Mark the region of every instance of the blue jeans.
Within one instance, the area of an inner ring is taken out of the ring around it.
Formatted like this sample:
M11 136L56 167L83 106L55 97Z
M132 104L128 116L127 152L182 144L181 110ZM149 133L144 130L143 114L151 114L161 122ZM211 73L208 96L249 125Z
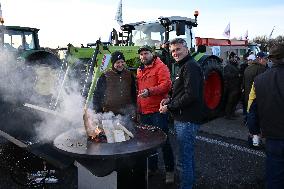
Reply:
M266 188L269 189L283 189L284 187L284 140L283 140L266 139L266 156L267 154L266 161Z
M168 114L152 113L150 114L141 114L141 123L143 124L152 125L159 128L168 135L169 128L168 127ZM162 150L164 160L165 164L165 168L167 172L170 172L174 170L174 161L173 152L170 144L169 137L167 137L166 143L163 145ZM149 158L149 169L153 171L157 170L158 168L158 158L157 156L153 156Z
M195 165L194 160L194 144L196 139L195 139L199 126L199 125L193 123L187 122L183 122L175 121L174 124L177 145L176 160L176 167L179 186L179 189L190 189L193 187L194 181L194 169Z

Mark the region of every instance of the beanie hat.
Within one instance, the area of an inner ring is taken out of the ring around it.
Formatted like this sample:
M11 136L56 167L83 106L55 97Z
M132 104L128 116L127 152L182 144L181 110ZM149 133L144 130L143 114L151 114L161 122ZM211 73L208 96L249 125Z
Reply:
M116 51L112 53L111 56L111 63L113 64L117 61L122 59L123 60L125 61L125 58L122 52L118 51Z

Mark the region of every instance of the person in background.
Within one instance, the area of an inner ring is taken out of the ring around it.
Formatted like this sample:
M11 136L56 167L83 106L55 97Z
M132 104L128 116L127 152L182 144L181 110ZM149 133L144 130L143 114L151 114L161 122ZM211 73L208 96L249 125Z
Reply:
M166 42L161 45L159 53L157 53L157 55L161 60L163 63L167 65L170 70L170 66L173 61L174 61L170 55L169 50L169 43L168 41Z
M229 59L227 64L224 68L224 84L225 90L224 94L225 98L225 118L230 120L234 119L236 107L240 99L241 95L241 86L242 82L240 70L238 66L239 62L239 59L237 55L233 52L231 52L229 56Z
M191 55L196 52L195 47L191 47L189 51Z
M248 57L247 56L247 61L248 65L249 65L255 61L256 59L256 58L255 54L251 51Z
M206 46L204 45L200 45L197 47L197 51L191 55L196 61L198 61L205 55L206 51Z
M141 123L155 127L158 127L168 134L168 114L161 114L159 111L160 103L162 99L167 97L169 92L171 88L171 84L170 73L168 67L161 61L159 57L154 56L151 47L146 45L139 48L138 53L142 64L137 71L137 84L138 92L137 105ZM172 150L168 136L166 142L162 149L166 172L166 183L170 183L174 182L174 159ZM149 164L150 174L157 172L158 168L158 158L155 154L154 156L149 157Z
M244 105L246 109L248 100L248 98L251 88L254 78L261 73L263 73L266 69L266 65L268 61L268 56L267 54L263 52L259 52L257 55L257 56L256 60L252 61L250 65L245 69L244 74L243 82L244 96L244 100L245 104Z
M175 76L171 97L162 100L160 104L160 112L163 113L170 112L174 119L174 128L176 135L177 146L176 147L176 166L179 189L192 189L194 182L194 148L195 138L200 124L203 118L203 113L202 109L203 101L203 74L200 67L191 55L190 56L186 41L181 38L176 38L170 42L170 50L172 55L176 62L176 64L179 68L179 72Z
M283 114L284 110L284 43L273 46L270 50L268 58L273 62L273 66L269 69L255 78L254 83L255 94L256 109L259 121L259 125L261 132L262 136L266 139L265 147L266 151L266 188L271 189L280 189L284 188L284 118Z
M255 61L252 62L245 70L244 74L243 83L244 99L243 104L245 112L247 112L248 108L247 109L248 105L249 96L253 82L256 76L262 73L266 70L266 65L268 61L267 57L269 56L267 54L263 52L259 52ZM251 145L255 146L259 146L259 142L256 141L261 141L256 139L257 137L260 138L259 136L253 136L249 135L248 138L248 142L251 147ZM244 118L245 124L247 120L247 115L245 113ZM250 120L257 117L255 117L251 115L250 118ZM252 139L253 137L255 142L252 142ZM255 106L256 105L251 106L254 108ZM255 133L257 132L252 132Z

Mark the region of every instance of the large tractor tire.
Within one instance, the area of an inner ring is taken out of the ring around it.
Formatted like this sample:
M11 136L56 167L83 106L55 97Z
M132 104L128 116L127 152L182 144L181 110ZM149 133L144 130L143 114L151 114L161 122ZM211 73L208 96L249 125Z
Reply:
M204 75L204 84L203 93L204 101L203 110L205 113L205 117L204 121L207 121L217 117L221 114L222 110L222 105L223 99L222 101L224 91L223 89L224 84L223 80L222 61L219 57L212 55L205 55L200 59L198 61L203 71Z

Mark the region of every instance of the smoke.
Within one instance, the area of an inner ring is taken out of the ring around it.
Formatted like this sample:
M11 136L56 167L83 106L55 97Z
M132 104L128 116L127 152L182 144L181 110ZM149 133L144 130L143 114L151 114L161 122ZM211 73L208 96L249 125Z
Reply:
M41 142L51 142L59 135L72 129L84 128L83 117L85 99L81 94L82 85L77 77L75 77L71 69L55 69L49 64L42 64L34 65L17 60L13 54L5 52L5 53L0 54L0 102L11 104L8 106L14 109L22 109L16 113L14 113L7 119L18 119L13 122L14 126L7 124L6 129L10 127L14 129L14 134L24 133L24 138L29 137ZM93 114L94 119L105 120L113 120L114 125L118 122L125 126L128 130L133 131L131 116L116 116L111 112L106 113ZM128 112L133 112L134 108L123 107L125 115L132 115ZM8 113L2 108L0 108L1 112ZM3 123L0 128L4 129ZM25 106L29 104L32 106Z
M43 120L36 129L37 136L40 141L48 142L52 141L59 135L63 133L72 129L81 128L79 127L84 127L83 122L83 114L85 99L81 96L79 88L77 82L73 80L66 81L66 86L62 90L58 104L57 108L55 109L56 113L56 116L51 116L46 114L42 114L42 118Z
M97 125L102 125L102 121L105 120L111 120L113 124L113 125L117 125L117 123L119 123L125 127L129 130L133 132L134 132L134 123L131 116L130 111L129 114L125 114L125 116L119 115L121 114L116 115L112 112L98 113L92 112L90 118L91 116L92 121L95 127Z
M1 51L0 58L0 93L3 101L12 103L16 103L18 101L23 101L26 97L26 93L23 92L25 91L32 86L32 83L27 76L31 74L26 67L21 61L16 61L16 59L12 53L8 53L4 51Z
M83 123L82 119L83 113L83 108L85 101L80 92L80 87L77 81L68 75L73 75L67 73L67 76L63 84L63 80L66 69L62 70L53 68L52 66L44 64L38 65L33 65L30 63L25 63L16 58L14 54L10 52L0 50L0 94L1 112L9 115L9 112L13 112L11 116L9 116L9 122L7 123L2 122L1 128L12 130L9 127L13 128L13 133L16 135L24 133L24 137L37 138L36 141L47 142L53 141L54 138L63 132L67 131L72 128L83 127ZM41 108L54 109L56 115L36 109L24 106L26 103ZM57 103L55 108L55 102Z

